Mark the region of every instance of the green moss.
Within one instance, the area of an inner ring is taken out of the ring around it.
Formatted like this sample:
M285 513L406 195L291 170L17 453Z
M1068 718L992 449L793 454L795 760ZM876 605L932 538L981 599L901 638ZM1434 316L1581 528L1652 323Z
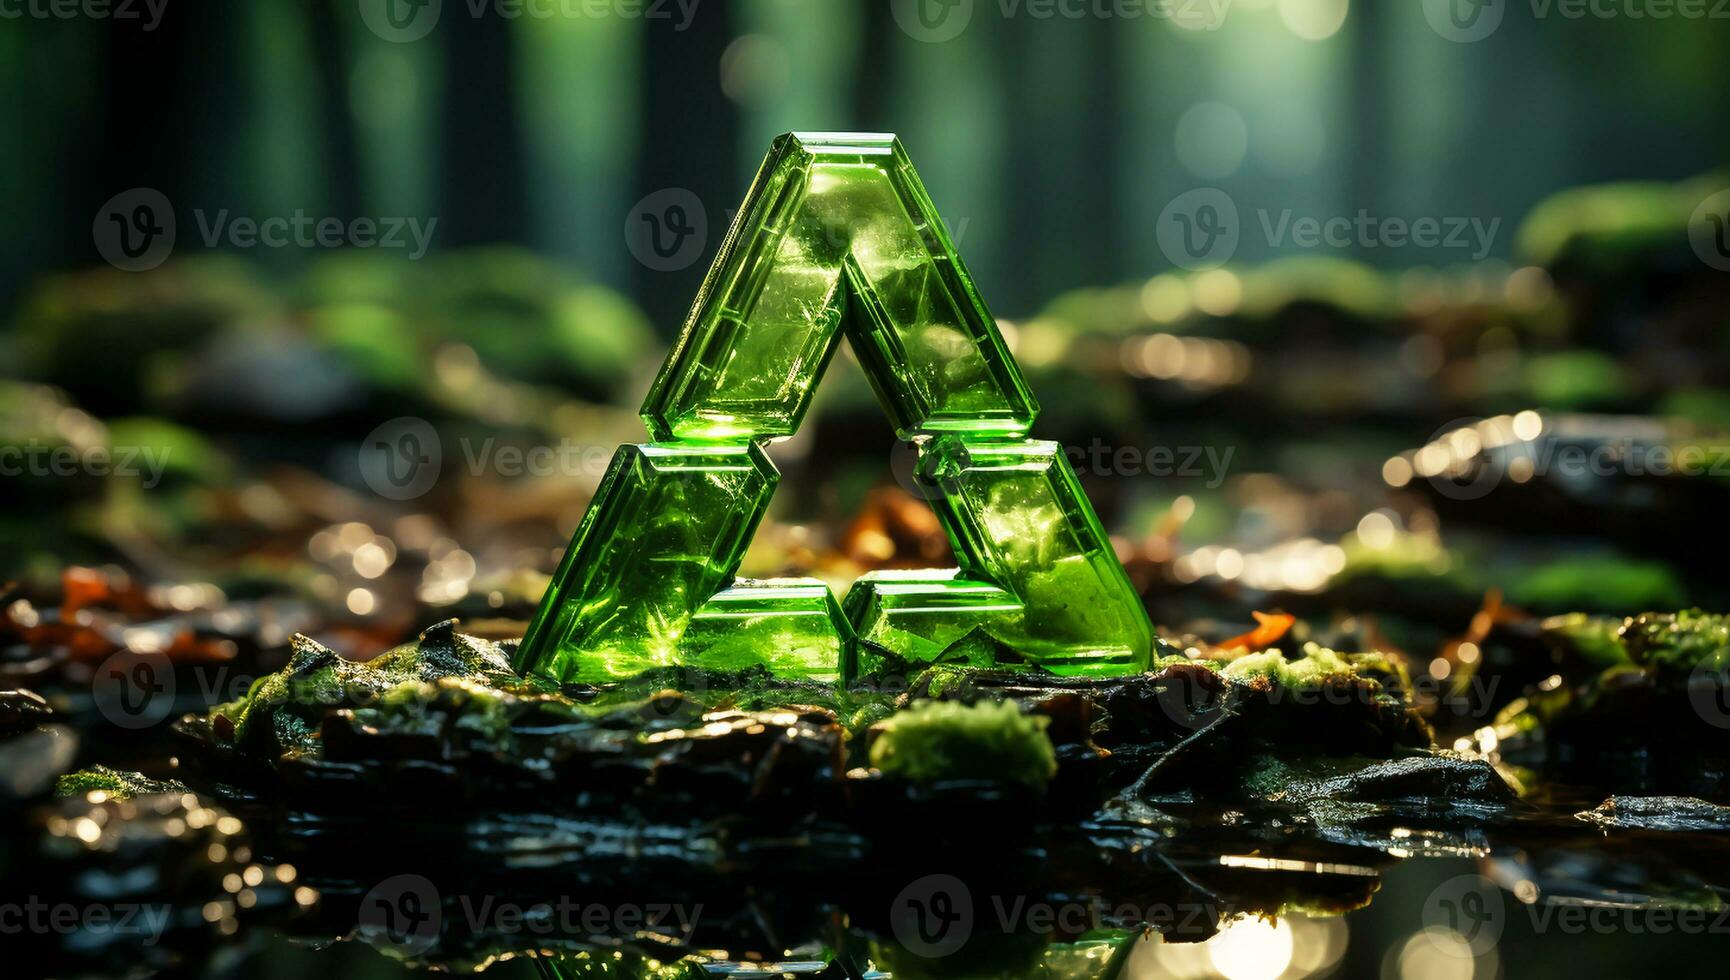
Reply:
M1151 673L1159 673L1170 667L1181 665L1195 664L1220 673L1223 669L1222 662L1204 659L1196 659L1181 653L1157 654L1151 666Z
M124 772L101 765L60 776L56 783L56 794L63 798L80 796L93 792L103 792L111 799L126 800L136 796L169 793L183 794L190 791L184 784L171 780L154 780L135 772Z
M1516 235L1516 250L1529 261L1541 265L1553 265L1569 257L1606 265L1609 259L1686 240L1688 215L1699 198L1688 194L1687 185L1652 182L1624 182L1570 188L1540 202L1529 213Z
M414 387L422 371L422 356L413 325L396 311L382 304L348 303L320 307L308 312L304 320L320 342L335 351L372 383L381 387L406 390Z
M1702 386L1686 386L1674 390L1662 397L1656 413L1683 420L1704 428L1730 430L1730 393L1714 388Z
M1619 556L1582 556L1538 566L1518 576L1506 586L1508 597L1515 604L1543 609L1574 609L1587 608L1611 611L1673 607L1684 601L1687 589L1672 568L1664 563L1631 560Z
M1436 535L1398 531L1389 543L1366 544L1357 534L1349 535L1340 543L1346 559L1344 567L1335 580L1341 582L1360 577L1370 576L1391 579L1439 579L1460 581L1462 564L1457 556L1444 547Z
M1289 689L1309 689L1335 678L1354 678L1397 673L1397 668L1386 658L1378 654L1358 654L1344 655L1314 643L1304 645L1302 656L1288 660L1282 652L1271 650L1242 656L1226 664L1220 672L1227 678L1240 683L1253 683L1260 680Z
M233 742L242 743L271 734L281 748L310 745L324 712L334 707L385 709L421 701L432 691L428 686L447 679L479 682L470 691L477 696L490 685L521 687L524 682L510 670L508 653L496 644L455 633L453 619L429 628L415 641L393 649L366 663L352 662L302 634L291 638L292 657L285 669L257 680L242 699L213 708L210 719L219 732L228 726Z
M1047 718L1023 714L1018 705L1011 701L970 705L945 701L922 701L882 722L869 753L871 765L890 777L921 783L960 779L1006 780L1020 783L1037 792L1042 792L1056 771L1055 750L1045 731Z
M1569 411L1612 405L1627 399L1632 386L1625 369L1614 358L1597 351L1582 349L1531 356L1524 366L1524 393L1528 402L1538 407Z
M1644 613L1628 619L1621 629L1620 638L1632 660L1661 674L1687 674L1697 669L1722 672L1730 669L1730 616L1706 613L1698 608L1672 613Z
M1689 683L1697 671L1714 672L1720 677L1730 670L1730 616L1693 609L1670 613L1647 612L1618 621L1573 614L1545 621L1545 632L1563 636L1600 671L1590 676L1552 690L1534 692L1509 704L1495 719L1494 730L1504 745L1512 738L1541 739L1548 728L1562 717L1591 713L1603 692L1621 689L1634 675L1644 675L1666 686Z

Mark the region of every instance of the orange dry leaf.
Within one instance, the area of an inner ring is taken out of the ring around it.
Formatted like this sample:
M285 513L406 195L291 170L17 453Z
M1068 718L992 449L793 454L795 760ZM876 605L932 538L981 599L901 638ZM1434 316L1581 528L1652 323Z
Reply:
M1265 613L1256 610L1252 614L1259 624L1248 632L1231 638L1218 645L1219 649L1225 650L1242 648L1250 652L1258 651L1272 645L1282 638L1296 622L1295 616L1282 613Z

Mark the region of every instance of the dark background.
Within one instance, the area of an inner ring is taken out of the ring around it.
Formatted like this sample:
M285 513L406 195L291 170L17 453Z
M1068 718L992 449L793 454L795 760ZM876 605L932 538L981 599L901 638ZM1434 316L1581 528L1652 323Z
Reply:
M0 204L11 231L0 245L0 301L44 271L95 261L90 220L111 195L140 185L164 191L179 211L228 209L236 215L437 216L436 249L511 241L570 261L638 300L668 334L679 321L704 264L665 274L632 263L620 240L631 203L661 187L689 187L705 204L718 231L774 134L791 129L887 130L901 134L952 229L966 222L961 248L999 314L1025 315L1058 290L1155 272L1163 262L1150 228L1165 201L1194 186L1219 186L1250 205L1310 214L1501 217L1493 255L1509 259L1517 220L1550 191L1606 179L1683 179L1722 163L1730 146L1724 60L1730 53L1730 19L1571 18L1513 1L1493 37L1455 44L1429 29L1419 2L1351 2L1340 27L1322 41L1300 38L1291 24L1332 24L1346 0L1235 0L1216 31L1181 30L1161 16L1004 16L1000 0L979 0L964 31L941 44L916 40L900 28L887 1L699 0L685 30L677 6L664 18L471 15L469 0L444 0L438 24L423 40L393 44L368 31L353 1L169 0L154 30L123 19L0 19L0 78L11 97L0 109ZM1212 102L1242 116L1248 155L1224 176L1191 173L1176 154L1178 121L1196 104ZM1346 254L1382 267L1459 261L1450 250L1349 248ZM295 249L256 249L260 261L293 264L308 257ZM1278 250L1248 235L1239 258L1256 261Z

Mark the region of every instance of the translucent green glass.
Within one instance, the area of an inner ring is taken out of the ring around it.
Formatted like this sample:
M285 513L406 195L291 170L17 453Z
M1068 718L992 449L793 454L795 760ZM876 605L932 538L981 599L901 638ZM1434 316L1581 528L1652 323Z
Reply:
M870 572L856 581L846 596L845 611L859 638L916 662L934 662L949 646L977 627L1012 636L1018 628L1024 611L1019 599L996 585L962 577L960 569L907 571L897 570ZM883 661L866 646L859 649L847 673L852 676L877 670Z
M739 671L761 663L779 676L829 682L839 679L841 662L852 637L834 595L824 582L809 577L740 581L716 595L699 609L679 644L682 664L720 671Z
M776 140L704 282L683 331L643 405L642 415L656 439L738 440L787 437L797 431L821 375L844 331L885 409L904 438L918 431L960 430L1022 435L1037 415L1037 405L898 140L883 134L787 134Z
M779 475L759 446L749 443L733 446L674 444L626 445L617 452L519 647L516 666L562 681L598 682L633 675L649 668L678 664L678 642L699 609L732 582L738 563L773 494Z
M901 582L864 578L848 596L847 607L859 634L912 659L927 659L967 631L960 624L976 623L1038 665L1059 674L1088 674L1147 669L1154 639L1151 623L1060 446L1054 442L994 440L947 434L920 444L918 479L935 489L932 503L962 566L952 578L910 576ZM1006 593L1020 604L1018 616L1004 612Z
M910 660L929 662L979 627L1029 661L1067 675L1145 668L1152 648L1152 628L1071 468L1055 444L1026 441L1036 404L898 141L888 135L790 134L777 139L699 292L695 306L644 404L643 415L657 443L621 448L519 647L518 669L563 681L604 682L673 664L731 671L762 665L783 676L830 680L881 667L867 651L886 649ZM919 477L937 491L936 511L959 556L961 569L867 575L848 594L844 613L827 587L816 580L735 581L740 560L779 480L760 443L794 434L844 333L899 433L920 445ZM967 644L970 657L995 657L996 644Z

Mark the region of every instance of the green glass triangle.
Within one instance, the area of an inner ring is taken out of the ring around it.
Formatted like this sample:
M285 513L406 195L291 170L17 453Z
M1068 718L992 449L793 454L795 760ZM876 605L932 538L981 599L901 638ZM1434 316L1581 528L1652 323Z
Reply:
M1026 438L1039 409L898 139L880 134L787 134L776 140L703 283L692 311L641 409L655 443L621 447L519 648L518 668L562 681L605 682L661 665L741 669L761 664L782 675L830 680L882 667L886 651L916 662L946 659L951 645L982 630L1006 661L1071 675L1143 670L1154 641L1148 618L1060 447ZM796 433L824 370L845 335L898 434L919 446L919 469L962 568L867 575L840 604L815 580L734 581L742 556L779 480L760 444Z
M792 436L803 419L823 370L845 332L873 387L903 439L921 432L951 430L1020 436L1029 430L1039 409L897 138L880 134L786 134L775 141L701 288L682 332L643 405L642 414L654 439L772 439Z

